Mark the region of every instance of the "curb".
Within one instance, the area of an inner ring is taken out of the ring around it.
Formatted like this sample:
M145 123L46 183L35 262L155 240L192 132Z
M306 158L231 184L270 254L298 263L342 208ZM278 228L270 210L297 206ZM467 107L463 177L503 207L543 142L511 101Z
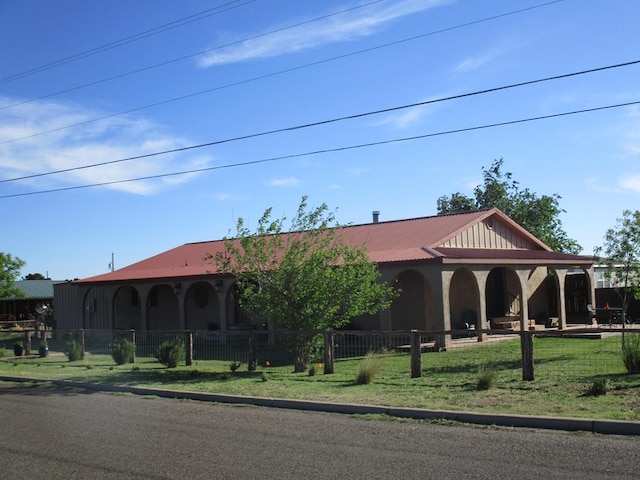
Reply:
M375 414L422 420L446 420L479 425L572 431L584 431L601 434L630 435L640 435L640 422L611 420L502 414L490 414L459 411L433 410L402 407L394 407L360 404L322 402L309 400L283 399L173 390L89 383L67 380L57 380L4 376L0 376L0 381L48 383L59 386L79 388L96 391L118 393L129 393L137 395L150 395L165 398L232 404L240 404L276 408L346 414Z

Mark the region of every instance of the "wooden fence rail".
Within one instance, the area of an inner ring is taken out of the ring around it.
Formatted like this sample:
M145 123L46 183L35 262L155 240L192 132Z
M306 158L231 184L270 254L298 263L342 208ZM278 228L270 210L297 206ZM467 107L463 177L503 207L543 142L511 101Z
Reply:
M277 358L280 364L293 363L291 354L279 347L278 341L289 335L304 335L321 340L322 351L318 359L324 361L324 374L334 374L336 359L362 356L369 351L392 351L410 354L410 374L413 379L423 376L424 352L445 350L440 346L444 340L449 347L479 344L479 338L495 341L500 338L520 338L520 356L523 381L534 381L534 337L579 335L610 334L630 332L623 327L619 329L611 328L599 329L589 328L547 332L529 331L480 330L474 331L349 331L337 330L298 332L274 331L192 331L186 330L162 331L106 330L70 330L66 331L31 329L22 330L25 355L30 353L33 339L38 342L48 341L50 349L64 350L67 342L73 339L80 343L84 352L108 354L113 343L122 338L126 338L136 344L136 356L152 356L163 341L176 338L184 341L186 354L186 365L192 365L195 359L212 359L243 362L247 364L249 370L255 370L259 364L264 365L266 359L273 359L269 364L275 365Z

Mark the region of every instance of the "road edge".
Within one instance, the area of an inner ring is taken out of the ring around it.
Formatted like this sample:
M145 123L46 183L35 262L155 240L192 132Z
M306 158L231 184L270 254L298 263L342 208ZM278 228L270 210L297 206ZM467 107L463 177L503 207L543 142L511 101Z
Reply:
M571 431L584 431L600 434L631 435L640 435L640 422L616 420L521 415L439 410L359 404L326 402L309 400L286 399L163 389L145 387L90 383L68 380L59 380L6 376L0 375L0 381L26 383L30 382L41 383L50 383L57 386L70 387L103 392L120 393L128 393L136 395L219 403L252 405L266 407L355 415L374 414L422 420L446 420L479 425Z

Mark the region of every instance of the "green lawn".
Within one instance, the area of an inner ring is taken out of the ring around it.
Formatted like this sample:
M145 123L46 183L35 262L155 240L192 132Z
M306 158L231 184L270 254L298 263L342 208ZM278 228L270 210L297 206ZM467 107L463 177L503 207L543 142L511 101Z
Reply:
M54 352L47 358L11 359L0 362L0 374L33 378L62 379L124 385L130 385L279 398L309 399L342 402L498 413L527 414L640 421L640 375L627 375L622 362L620 352L620 338L616 336L599 340L536 338L534 344L535 380L531 382L522 381L519 339L492 344L479 345L422 355L422 378L410 379L410 358L408 354L391 352L383 354L379 371L372 384L358 385L355 381L363 357L337 360L334 375L324 375L321 367L315 376L292 373L292 366L265 367L261 364L256 372L248 372L245 365L231 373L230 362L214 361L196 361L194 365L168 369L152 358L137 358L135 363L119 366L107 355L87 355L83 361L69 362L65 356ZM480 369L496 372L493 384L488 390L478 390L476 386ZM595 396L587 394L589 387L598 379L606 379L609 388L606 395Z

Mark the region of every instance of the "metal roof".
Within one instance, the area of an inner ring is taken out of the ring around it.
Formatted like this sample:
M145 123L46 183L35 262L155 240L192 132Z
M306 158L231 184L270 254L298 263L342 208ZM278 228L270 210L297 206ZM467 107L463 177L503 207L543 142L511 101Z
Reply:
M15 282L15 286L24 293L25 297L15 297L4 299L5 300L38 300L53 299L54 293L53 287L54 283L59 283L61 282L50 280L21 280Z
M497 209L480 211L356 225L338 228L338 233L346 243L354 245L365 245L372 261L381 264L401 262L428 262L439 263L462 262L467 258L471 263L494 262L500 258L502 263L522 262L526 256L527 263L538 261L543 265L550 262L581 265L592 262L590 258L552 252L550 248ZM188 277L227 273L218 271L214 260L216 253L225 253L225 242L220 240L205 242L189 243L112 272L80 280L73 283L119 282L123 281ZM527 250L504 250L494 251L489 249L439 248L444 243L466 229L492 215L518 235L527 239L534 248Z

